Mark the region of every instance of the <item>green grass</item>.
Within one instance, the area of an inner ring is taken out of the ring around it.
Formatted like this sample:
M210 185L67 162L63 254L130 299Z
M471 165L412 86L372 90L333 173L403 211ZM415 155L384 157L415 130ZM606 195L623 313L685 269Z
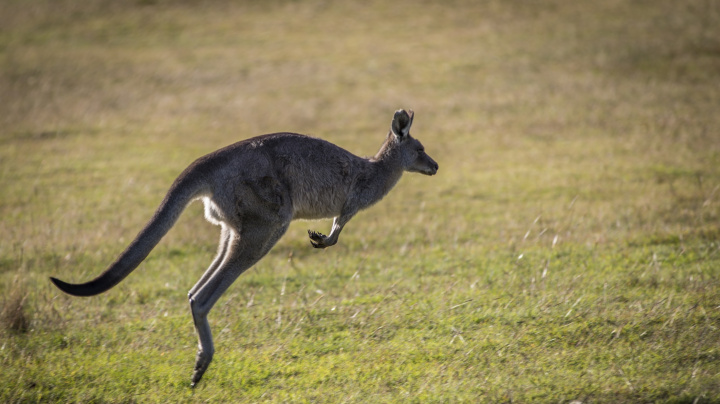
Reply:
M92 1L5 1L0 4L0 360L0 402L617 402L720 403L720 9L715 1L591 2L536 1L352 2ZM398 107L417 111L413 132L441 166L437 177L406 175L385 200L350 221L336 247L321 251L311 249L305 230L327 231L330 222L296 222L267 257L237 281L209 314L218 352L198 388L188 388L197 344L185 294L213 258L219 230L203 221L200 205L193 205L139 269L107 294L83 299L64 295L50 284L48 275L75 282L91 278L107 267L149 218L175 176L196 157L236 141L259 134L288 130L320 136L364 156L376 152Z

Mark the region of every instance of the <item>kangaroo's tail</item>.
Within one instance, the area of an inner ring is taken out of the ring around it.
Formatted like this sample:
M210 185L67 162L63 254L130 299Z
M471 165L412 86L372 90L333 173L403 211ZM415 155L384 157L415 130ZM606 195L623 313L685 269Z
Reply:
M57 287L66 293L77 296L92 296L106 291L118 284L136 268L148 255L175 223L187 205L195 199L206 193L207 187L200 181L188 175L181 175L173 184L152 218L120 256L98 277L88 282L79 284L69 284L53 277L49 278Z

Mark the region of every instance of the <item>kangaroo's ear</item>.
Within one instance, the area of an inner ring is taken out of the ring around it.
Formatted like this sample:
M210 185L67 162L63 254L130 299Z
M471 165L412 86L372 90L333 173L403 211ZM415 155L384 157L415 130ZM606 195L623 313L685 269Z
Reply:
M412 124L414 116L414 113L411 109L407 112L401 109L395 112L391 127L392 132L400 139L402 139L409 135L410 128Z

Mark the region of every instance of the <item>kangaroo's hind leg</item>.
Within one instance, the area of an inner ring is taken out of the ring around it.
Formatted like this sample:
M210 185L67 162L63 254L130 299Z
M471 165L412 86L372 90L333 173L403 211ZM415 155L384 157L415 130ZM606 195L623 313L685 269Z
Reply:
M212 277L224 260L229 250L232 238L232 232L227 225L221 223L221 232L217 255L211 264L195 285L191 289L188 293L188 299L192 299L193 296L202 285L206 283L208 279Z
M211 362L214 352L214 346L207 316L213 306L221 296L237 278L240 275L257 262L266 254L285 232L289 225L289 220L283 224L261 223L244 223L240 233L234 230L229 230L230 234L226 252L222 261L212 274L206 273L207 277L204 282L200 282L193 288L194 292L189 299L196 330L198 334L199 346L192 381L192 387L200 380Z

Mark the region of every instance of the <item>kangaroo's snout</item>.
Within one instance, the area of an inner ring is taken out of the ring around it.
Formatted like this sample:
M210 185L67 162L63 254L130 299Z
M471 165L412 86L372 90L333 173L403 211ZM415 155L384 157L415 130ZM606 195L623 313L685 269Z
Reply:
M432 176L436 174L439 168L439 166L436 161L426 154L422 153L420 161L417 167L416 171L420 173L425 175Z
M435 161L431 161L430 168L430 172L426 175L430 175L431 176L436 174L439 168L439 166Z

